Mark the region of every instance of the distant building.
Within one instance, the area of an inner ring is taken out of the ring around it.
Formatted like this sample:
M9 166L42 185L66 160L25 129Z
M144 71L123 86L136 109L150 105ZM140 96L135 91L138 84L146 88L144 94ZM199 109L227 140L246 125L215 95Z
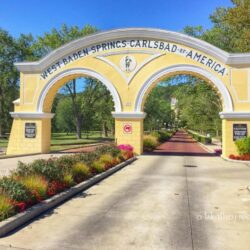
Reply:
M176 110L177 109L177 105L178 101L176 98L172 97L171 100L171 108L172 110Z

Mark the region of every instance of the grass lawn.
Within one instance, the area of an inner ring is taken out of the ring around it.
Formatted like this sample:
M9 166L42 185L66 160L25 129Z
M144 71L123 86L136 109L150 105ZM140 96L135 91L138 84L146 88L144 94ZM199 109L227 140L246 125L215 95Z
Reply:
M51 144L51 151L55 151L62 150L70 148L76 148L83 145L101 142L105 140L110 140L114 139L111 137L107 137L105 138L101 137L100 132L93 131L88 133L88 136L86 133L82 133L82 139L77 139L75 133L68 133L70 134L62 133L52 133ZM0 147L2 148L6 148L8 143L8 139L2 138L0 138Z
M8 143L8 139L6 138L0 138L0 148L6 148Z

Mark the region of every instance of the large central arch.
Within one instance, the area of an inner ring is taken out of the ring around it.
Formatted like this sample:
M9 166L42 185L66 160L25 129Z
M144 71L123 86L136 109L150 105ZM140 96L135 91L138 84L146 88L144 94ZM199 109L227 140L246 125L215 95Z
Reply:
M71 42L55 50L37 62L20 62L15 64L20 72L20 98L14 102L15 110L12 114L14 119L8 147L7 154L22 154L48 152L50 145L50 124L53 116L50 112L53 99L59 87L63 85L68 80L81 76L89 76L100 80L109 90L114 100L115 108L113 115L115 119L115 132L117 144L128 143L133 145L137 153L142 153L143 118L147 115L143 113L143 105L147 95L153 86L163 77L175 74L192 74L205 79L216 88L222 100L223 110L220 115L223 120L223 157L236 152L233 137L233 125L243 123L250 127L250 54L230 54L205 42L183 34L159 29L135 28L128 28L102 32L87 36ZM25 125L32 123L36 130L36 134L31 138L25 138ZM128 124L132 127L131 131L127 132L122 128Z

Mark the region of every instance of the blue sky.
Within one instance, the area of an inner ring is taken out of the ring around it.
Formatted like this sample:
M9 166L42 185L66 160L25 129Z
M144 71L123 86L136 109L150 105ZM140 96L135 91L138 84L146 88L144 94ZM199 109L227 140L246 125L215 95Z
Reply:
M31 32L34 35L40 35L54 27L59 28L64 22L68 25L77 25L81 27L87 24L91 24L102 30L127 27L150 27L166 29L176 31L181 31L187 25L201 25L207 28L211 27L209 16L216 7L226 7L231 6L231 0L209 0L205 1L199 0L194 0L190 1L184 0L136 0L132 1L126 0L63 0L0 0L0 27L7 30L17 38L20 33L27 33Z

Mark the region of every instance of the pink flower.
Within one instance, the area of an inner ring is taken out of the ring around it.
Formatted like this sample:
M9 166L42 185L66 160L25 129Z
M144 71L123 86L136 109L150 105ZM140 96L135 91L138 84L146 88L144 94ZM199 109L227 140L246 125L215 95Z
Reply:
M131 145L127 144L120 144L122 145L118 145L118 147L119 149L124 151L133 152L133 147Z

